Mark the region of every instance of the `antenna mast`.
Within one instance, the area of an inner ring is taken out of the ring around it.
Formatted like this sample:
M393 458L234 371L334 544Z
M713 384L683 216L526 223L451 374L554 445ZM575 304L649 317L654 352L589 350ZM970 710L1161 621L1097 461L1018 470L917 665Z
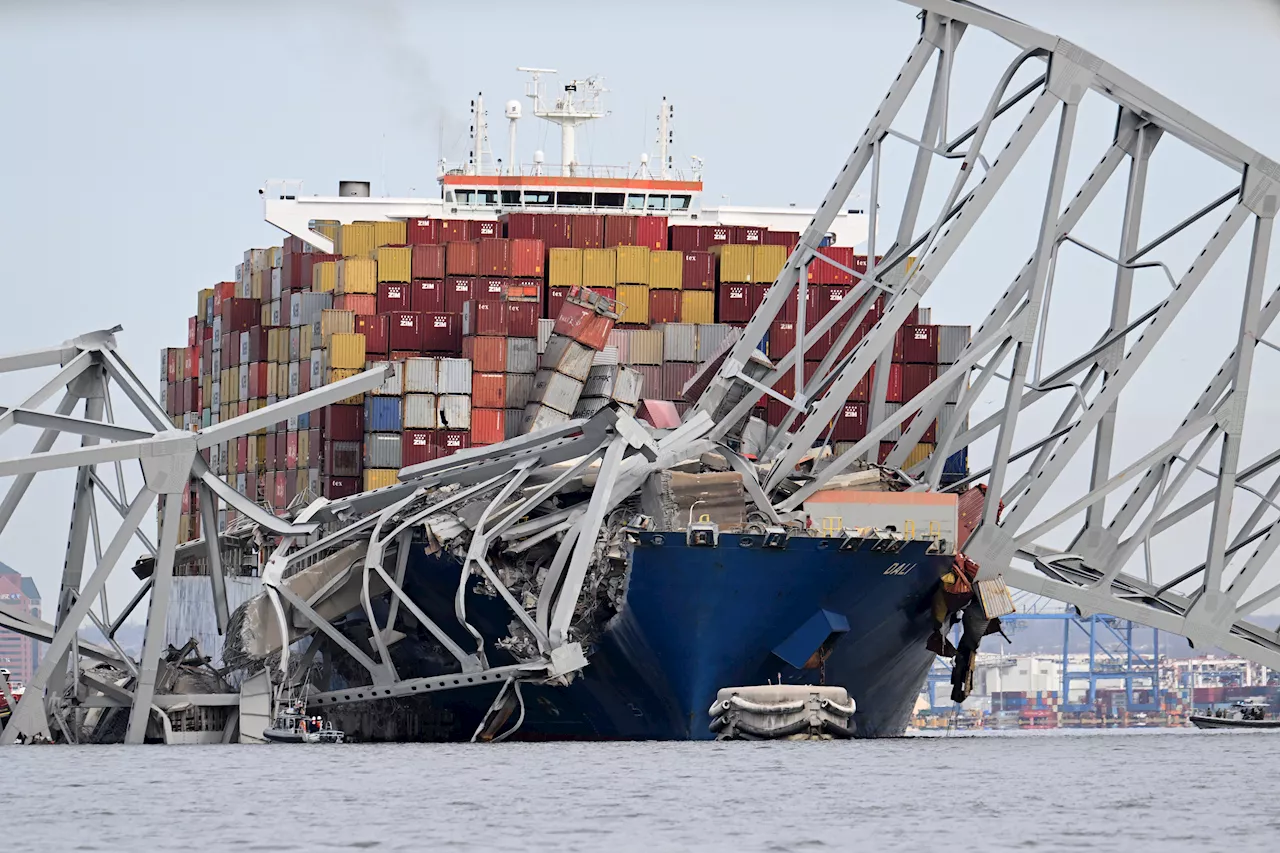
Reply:
M603 79L597 76L588 77L584 80L573 80L564 85L563 95L550 104L546 101L541 75L558 73L553 69L518 67L518 71L530 73L532 78L526 85L526 96L533 100L533 115L560 126L562 150L561 161L561 174L566 177L575 176L578 164L575 149L575 130L580 125L608 114L601 105L601 96L606 90L603 85Z
M668 102L664 95L658 118L658 140L660 164L660 178L664 180L669 179L669 171L672 164L672 159L669 153L669 148L673 142L673 132L670 128L670 122L673 117L674 108Z

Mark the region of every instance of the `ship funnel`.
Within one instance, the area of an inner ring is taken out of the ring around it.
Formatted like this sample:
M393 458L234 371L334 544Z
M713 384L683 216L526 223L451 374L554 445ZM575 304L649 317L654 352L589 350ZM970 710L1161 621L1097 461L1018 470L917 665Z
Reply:
M341 197L359 197L366 198L371 196L371 184L367 181L339 181L338 195Z

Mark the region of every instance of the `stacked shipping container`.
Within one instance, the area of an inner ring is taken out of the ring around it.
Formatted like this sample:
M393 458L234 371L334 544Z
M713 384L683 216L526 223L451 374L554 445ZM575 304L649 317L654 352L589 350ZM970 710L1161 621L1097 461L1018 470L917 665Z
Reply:
M679 401L687 380L729 335L748 321L797 242L798 234L756 228L676 225L654 216L577 216L513 213L494 221L412 219L380 222L317 223L317 230L334 240L333 254L320 253L291 236L279 247L247 250L232 279L201 291L184 346L163 352L161 400L178 428L197 428L234 417L390 360L396 376L371 394L309 413L207 452L208 462L231 486L280 512L303 495L335 498L393 483L398 469L475 445L491 444L535 426L593 413L611 400L633 408L641 397ZM920 325L905 328L895 348L889 400L906 400L956 358L968 339L968 328ZM852 274L817 260L811 266L806 325L810 327L849 291ZM850 414L835 423L835 442L855 440L865 431L866 382L852 394ZM795 338L795 300L769 333L767 351L777 355ZM199 505L194 492L182 502L188 539L199 535ZM844 247L821 249L832 262L863 270L866 262ZM594 319L589 333L571 328L585 306ZM779 403L762 403L761 415L775 424L780 418ZM835 330L808 355L818 361L839 332ZM948 461L948 472L963 472L963 458Z

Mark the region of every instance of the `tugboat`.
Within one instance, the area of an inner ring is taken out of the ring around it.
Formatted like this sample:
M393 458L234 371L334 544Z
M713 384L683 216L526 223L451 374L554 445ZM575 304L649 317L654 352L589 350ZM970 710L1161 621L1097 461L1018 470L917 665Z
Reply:
M1190 716L1190 720L1197 728L1204 729L1236 728L1243 729L1280 729L1280 719L1266 717L1267 704L1260 699L1238 700L1226 709L1218 709L1215 713L1203 715L1198 714Z
M306 714L305 704L300 700L295 700L292 704L280 711L277 715L273 724L263 731L263 737L270 743L343 743L346 737L342 731L334 729L331 723L318 716Z

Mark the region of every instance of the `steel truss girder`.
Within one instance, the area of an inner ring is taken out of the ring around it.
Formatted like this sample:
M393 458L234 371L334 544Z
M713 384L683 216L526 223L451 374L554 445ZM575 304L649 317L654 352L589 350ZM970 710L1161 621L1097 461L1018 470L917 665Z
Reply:
M878 440L896 427L901 431L886 464L903 465L949 400L959 401L930 458L911 467L919 490L940 488L947 457L985 436L996 439L990 461L949 489L982 482L990 489L982 524L965 549L988 573L1004 572L1038 593L1182 634L1272 663L1280 646L1280 634L1243 619L1280 598L1280 583L1264 582L1280 544L1280 476L1262 486L1251 482L1280 462L1274 430L1261 435L1244 421L1251 387L1275 387L1253 354L1280 311L1280 288L1264 302L1264 275L1279 197L1280 165L1076 45L960 0L906 0L922 10L922 35L820 206L818 215L697 408L714 413L739 378L746 359L813 257L810 237L824 228L823 211L842 207L855 181L870 182L869 210L903 210L883 263L875 265L875 241L867 243L868 271L817 328L807 330L760 384L774 386L837 322L859 323L878 292L888 293L880 322L843 358L853 332L848 327L810 380L800 382L782 427L768 437L766 457L780 451L762 486L782 511L795 510L823 483L872 453ZM951 262L1052 110L1061 112L1052 162L1040 169L1045 193L1031 256L974 335L961 360L891 418L883 415L884 353L920 295L954 280ZM1212 271L1215 300L1241 312L1234 349L1182 421L1120 443L1118 431L1154 361L1174 348L1167 330ZM1148 234L1144 201L1156 172L1147 173L1150 158L1182 144L1236 172L1240 183L1154 237ZM1074 354L1045 370L1045 334L1068 297L1053 287L1064 246L1088 251L1114 266L1107 331L1093 342L1055 337L1054 360L1067 344ZM1016 56L992 90L978 122L952 140L947 134L957 30L964 33L965 49L992 33L1012 45ZM1081 99L1101 96L1118 107L1114 138L1076 195L1063 207L1068 157L1086 146L1074 120ZM818 445L849 392L875 366L866 436L801 478L795 466ZM1129 164L1115 243L1087 245L1072 233L1124 161ZM1202 565L1187 571L1152 563L1151 538L1196 529L1183 523L1204 509L1211 516ZM885 142L913 145L914 167L891 202L882 205L881 148ZM1189 229L1226 204L1225 219L1180 276L1170 269L1168 249L1188 242ZM1249 268L1239 302L1215 265L1242 230L1251 234ZM895 125L899 109L937 54L919 138ZM1137 270L1161 268L1173 287L1155 305L1135 305ZM1002 410L971 426L966 421L975 398L996 377L1007 383ZM920 209L930 167L956 175L932 211ZM1005 139L989 140L993 118L1022 102L1027 115ZM733 427L760 395L756 388L711 430L712 439ZM1044 60L1046 72L1026 85L1013 79L1022 63ZM1067 555L1048 540L1077 526ZM1189 500L1178 496L1206 475L1213 485ZM1085 465L1087 489L1065 474ZM1130 567L1142 557L1146 563L1144 581ZM1117 495L1128 486L1133 490L1116 510ZM807 416L802 428L788 431L800 413ZM921 261L908 271L905 261L914 252ZM1202 464L1217 447L1217 465Z

